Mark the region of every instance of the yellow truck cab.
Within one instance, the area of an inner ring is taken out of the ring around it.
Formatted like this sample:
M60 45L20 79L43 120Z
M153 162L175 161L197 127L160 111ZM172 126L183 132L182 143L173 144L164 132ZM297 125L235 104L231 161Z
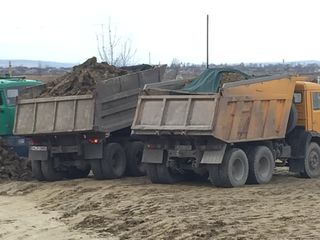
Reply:
M303 81L297 81L296 83L294 97L294 102L297 110L298 120L297 125L305 128L306 131L312 131L320 133L320 85L316 83L309 82Z

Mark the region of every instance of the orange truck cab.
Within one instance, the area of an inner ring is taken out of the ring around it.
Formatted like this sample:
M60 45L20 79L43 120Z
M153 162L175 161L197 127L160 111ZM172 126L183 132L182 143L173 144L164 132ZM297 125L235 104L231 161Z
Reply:
M309 82L303 81L297 81L296 83L294 97L294 101L297 111L298 118L297 125L303 127L307 131L312 131L320 133L320 85L316 83Z
M290 171L299 173L305 177L311 178L320 176L320 99L320 86L319 84L307 81L296 81L293 101L296 111L295 115L296 121L296 127L291 133L286 136L286 140L291 147L291 158L288 159Z

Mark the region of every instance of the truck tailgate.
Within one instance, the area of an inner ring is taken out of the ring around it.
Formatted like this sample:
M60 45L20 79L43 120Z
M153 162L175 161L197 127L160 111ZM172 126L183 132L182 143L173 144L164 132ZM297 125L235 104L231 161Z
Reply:
M51 98L39 98L19 100L16 108L14 130L14 134L19 135L26 135L39 134L54 133L77 132L93 130L94 122L95 101L93 95L82 95L80 96L50 97Z
M218 94L194 95L187 94L183 95L144 95L140 96L137 107L135 118L132 126L133 134L142 135L210 135L226 142L237 142L284 138L285 137L288 120L291 107L295 83L298 77L278 76L261 78L225 84Z
M189 133L204 135L212 135L212 128L217 97L216 95L161 95L157 96L140 96L137 107L136 115L132 127L134 134L154 134L160 131L164 133L184 134Z

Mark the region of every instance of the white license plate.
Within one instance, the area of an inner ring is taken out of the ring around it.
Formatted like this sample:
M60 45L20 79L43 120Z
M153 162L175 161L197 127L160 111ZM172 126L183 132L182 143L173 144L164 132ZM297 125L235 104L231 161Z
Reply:
M32 146L31 145L30 150L35 151L47 151L47 146Z

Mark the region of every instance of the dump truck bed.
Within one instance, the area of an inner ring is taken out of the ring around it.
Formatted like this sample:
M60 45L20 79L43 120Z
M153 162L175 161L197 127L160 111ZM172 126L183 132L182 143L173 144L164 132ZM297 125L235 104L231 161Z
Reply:
M95 93L88 95L67 96L61 97L35 98L41 91L41 87L32 88L23 94L22 98L18 99L15 117L14 130L14 134L19 135L50 134L56 134L78 132L98 131L99 132L111 132L131 126L133 120L139 92L147 83L155 83L161 81L165 70L165 65L155 68L97 82Z
M135 117L132 127L132 133L139 135L167 135L212 136L226 142L254 141L264 139L275 139L284 138L292 101L296 77L282 76L274 76L276 77L259 78L224 84L219 93L211 94L190 94L190 91L183 96L180 90L175 95L173 90L170 94L162 93L156 89L152 91L152 85L148 87L146 95L140 95Z

